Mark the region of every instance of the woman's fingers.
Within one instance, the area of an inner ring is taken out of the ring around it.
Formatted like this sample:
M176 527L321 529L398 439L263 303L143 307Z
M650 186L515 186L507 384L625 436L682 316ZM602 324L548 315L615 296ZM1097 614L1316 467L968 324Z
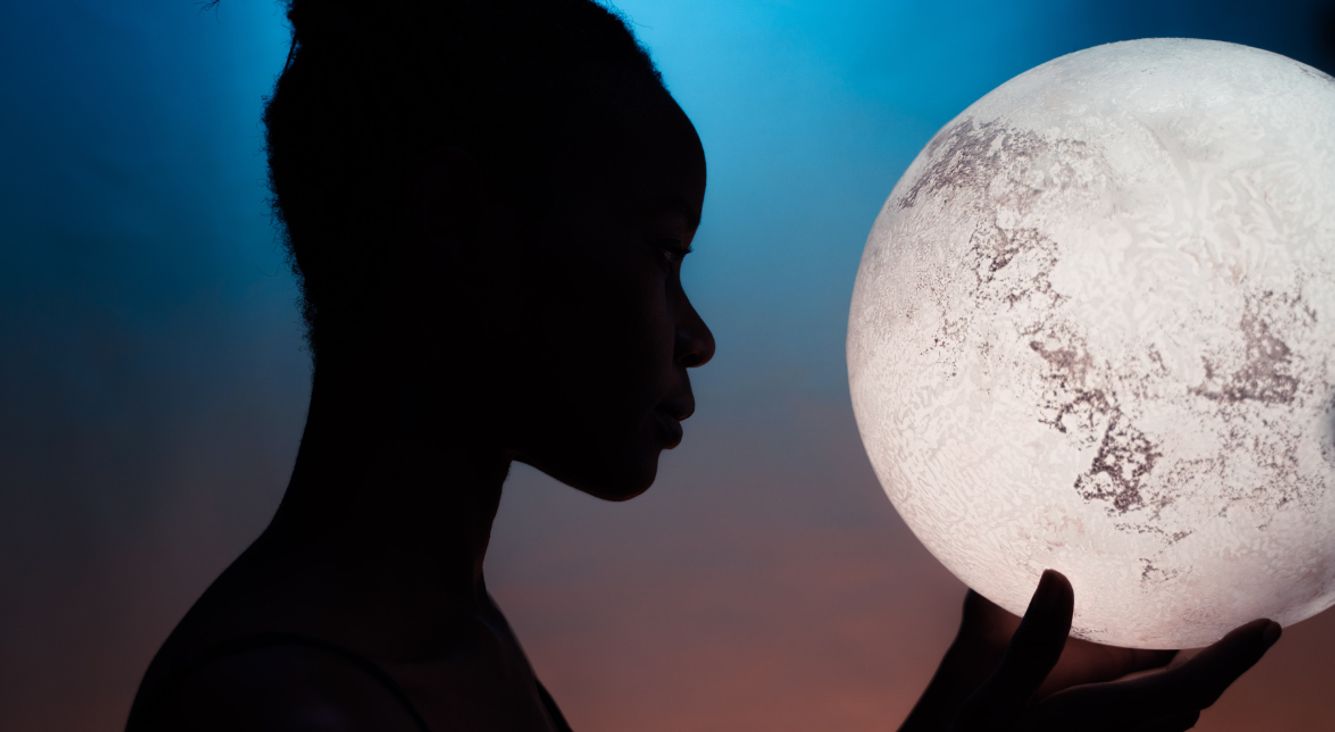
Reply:
M1170 650L1152 650L1132 649L1108 646L1072 638L1067 642L1057 666L1046 678L1036 694L1042 698L1063 689L1084 684L1116 680L1130 674L1163 668L1172 662L1178 651Z
M1253 666L1280 635L1279 625L1264 619L1243 625L1181 665L1154 674L1131 679L1074 686L1046 698L1034 708L1028 704L1061 657L1070 629L1074 598L1070 584L1059 572L1045 571L995 673L966 703L956 724L957 731L1012 729L1023 715L1025 730L1060 730L1174 732L1194 727L1201 710L1213 704L1240 675ZM1170 652L1146 652L1142 654L1128 653L1116 659L1123 668L1150 667L1168 662Z
M1175 705L1186 703L1200 710L1212 705L1235 680L1256 663L1281 635L1281 627L1275 622L1262 619L1250 622L1232 631L1218 642L1210 646L1182 665L1157 674L1125 682L1126 691L1140 703L1167 711Z
M1047 570L1043 574L1030 604L1015 633L992 682L998 690L1027 697L1035 691L1060 657L1070 631L1073 609L1073 591L1067 579L1055 570Z
M1158 673L1124 681L1093 684L1071 688L1046 699L1030 718L1035 729L1065 729L1077 727L1088 730L1120 730L1145 728L1155 730L1154 724L1166 724L1168 729L1213 704L1238 677L1256 663L1279 636L1279 625L1267 620L1257 620L1236 629L1180 666Z
M1015 721L1060 657L1069 632L1073 609L1073 590L1065 577L1056 571L1048 570L1044 574L995 674L967 703L960 720L964 729L993 729Z

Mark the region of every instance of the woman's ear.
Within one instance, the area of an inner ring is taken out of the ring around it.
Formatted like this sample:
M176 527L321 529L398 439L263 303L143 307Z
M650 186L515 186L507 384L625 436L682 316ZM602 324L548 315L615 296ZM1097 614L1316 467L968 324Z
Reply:
M434 150L428 154L421 169L418 190L420 195L417 208L423 247L432 256L452 257L470 248L469 241L476 238L481 228L477 219L486 192L479 185L479 166L471 153L457 146L448 146Z
M429 154L421 172L419 215L420 224L419 269L414 276L427 282L417 289L426 297L423 306L439 309L443 304L449 312L443 323L453 335L496 353L494 339L515 334L525 305L528 253L516 199L470 150L448 145Z

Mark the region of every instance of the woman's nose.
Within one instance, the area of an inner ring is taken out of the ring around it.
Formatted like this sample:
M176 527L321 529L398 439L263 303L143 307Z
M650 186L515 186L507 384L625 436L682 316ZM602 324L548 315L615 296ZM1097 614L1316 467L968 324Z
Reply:
M678 365L687 368L702 366L713 358L716 344L712 332L692 305L687 303L686 310L677 330L676 357Z

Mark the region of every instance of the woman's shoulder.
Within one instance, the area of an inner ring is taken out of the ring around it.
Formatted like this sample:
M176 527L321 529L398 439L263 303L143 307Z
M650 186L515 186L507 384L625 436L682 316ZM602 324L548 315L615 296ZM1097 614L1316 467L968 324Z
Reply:
M283 572L264 562L238 560L204 593L168 637L145 674L132 711L128 732L153 732L160 729L408 730L493 729L560 729L559 715L544 697L523 653L501 616L453 610L447 605L404 601L395 604L372 592L348 593L342 583L313 571Z
M285 634L261 634L221 643L190 660L177 659L172 668L141 688L126 732L155 732L159 730L273 730L298 731L385 730L389 732L421 732L427 728L395 681L372 663L332 644Z

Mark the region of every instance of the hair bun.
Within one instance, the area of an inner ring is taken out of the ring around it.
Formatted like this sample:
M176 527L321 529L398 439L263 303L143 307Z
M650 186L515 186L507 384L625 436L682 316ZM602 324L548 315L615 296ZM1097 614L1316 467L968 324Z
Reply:
M345 40L355 37L356 33L351 3L334 0L291 0L286 15L292 27L294 41L304 46L315 45L322 45L331 40Z

